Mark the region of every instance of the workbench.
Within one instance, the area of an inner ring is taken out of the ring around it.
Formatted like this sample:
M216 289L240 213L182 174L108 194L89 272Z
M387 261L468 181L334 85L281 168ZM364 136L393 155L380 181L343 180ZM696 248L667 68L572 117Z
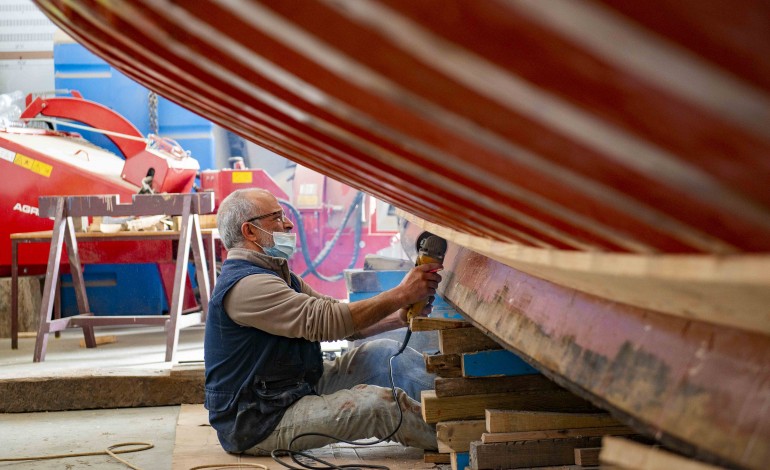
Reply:
M158 325L167 328L166 361L173 361L178 343L180 329L205 322L211 288L215 280L215 241L219 233L215 230L201 230L198 214L213 212L213 193L164 195L134 195L133 204L120 204L117 196L57 196L40 198L40 217L54 217L53 231L17 233L10 235L12 245L11 288L11 332L13 349L18 348L18 245L30 243L51 243L50 247L33 362L44 361L49 333L57 332L69 327L79 327L83 329L86 347L96 347L93 326L138 325ZM168 315L94 316L90 311L77 243L118 241L177 241L173 289ZM115 233L87 232L75 232L72 217L93 216L160 215L181 216L180 229L175 231L123 231ZM65 245L70 265L79 314L71 317L53 318L54 304L57 296L62 252ZM200 310L182 315L185 284L190 250L194 255L196 277L200 294Z

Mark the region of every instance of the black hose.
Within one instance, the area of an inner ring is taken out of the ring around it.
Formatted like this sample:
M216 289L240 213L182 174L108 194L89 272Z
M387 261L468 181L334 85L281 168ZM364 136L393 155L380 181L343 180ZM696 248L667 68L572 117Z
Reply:
M297 226L302 254L307 267L300 277L304 277L308 274L312 274L322 280L329 282L334 282L343 278L343 272L328 276L323 274L318 271L318 267L324 262L338 242L351 217L362 204L364 199L364 193L359 191L351 203L340 226L335 233L331 240L328 241L320 252L316 256L314 260L310 259L309 251L303 222L301 215L297 209L289 202L285 200L279 200L279 203L288 208L294 216ZM360 251L360 244L362 232L362 223L360 217L356 217L354 228L354 250L352 258L347 268L343 269L351 269L355 267Z

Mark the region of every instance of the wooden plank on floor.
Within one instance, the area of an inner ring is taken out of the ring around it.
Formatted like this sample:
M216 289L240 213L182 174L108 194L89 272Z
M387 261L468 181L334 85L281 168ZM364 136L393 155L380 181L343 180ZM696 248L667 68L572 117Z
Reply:
M717 470L722 468L687 458L664 450L658 447L648 446L622 438L609 436L603 438L599 458L601 465L613 465L629 470L675 469L680 470Z
M602 438L589 437L587 438L580 438L528 441L521 442L485 444L478 442L472 443L469 451L470 459L470 467L475 470L484 469L539 467L561 465L574 465L574 448L595 447L600 444Z
M202 465L251 463L262 464L271 469L281 468L268 456L264 457L230 454L224 452L219 444L215 431L208 425L208 413L202 405L182 405L178 419L172 466L173 470L187 470L193 467ZM423 462L423 451L415 448L405 447L395 443L383 443L373 446L365 446L342 444L336 444L308 451L312 455L330 462L335 465L384 465L394 470L433 469L435 464Z
M574 450L575 460L575 464L585 467L592 466L599 466L599 455L602 447L593 447L591 448L577 448Z
M468 327L469 323L463 320L448 319L444 318L416 317L410 321L410 328L413 332L420 331L429 331Z
M498 349L503 349L500 345L476 327L465 327L467 328L447 329L438 332L439 348L442 354L449 354Z
M486 409L511 409L537 411L552 411L597 412L596 408L588 402L565 390L556 390L515 392L447 397L438 398L433 390L422 391L421 397L423 418L428 423L435 423L442 421L469 419L484 419Z
M557 384L541 374L524 375L505 377L451 378L437 377L434 382L434 388L437 396L441 397L508 392L562 389Z
M517 432L497 433L483 433L481 439L482 443L493 443L523 441L550 439L575 438L584 437L599 437L607 435L629 435L638 434L633 429L625 426L610 426L605 427L570 429L537 430Z
M115 343L118 341L116 335L105 335L101 336L96 336L95 338L96 346L101 345ZM79 347L83 348L87 347L84 339L79 340Z
M204 374L193 376L184 375L174 376L167 371L140 371L126 375L106 374L85 371L80 375L63 377L59 376L0 380L0 412L27 412L136 407L141 406L159 406L178 405L182 403L203 403L204 395Z
M505 376L527 375L539 373L539 371L511 352L506 350L492 350L488 351L481 351L470 353L462 353L461 357L462 377L482 377Z
M468 452L470 442L480 440L485 430L485 420L457 420L453 421L443 421L436 424L436 432L439 452L446 453L453 452Z
M503 433L560 429L589 428L608 426L620 426L620 423L607 413L569 413L487 409L485 413L486 425L486 433Z

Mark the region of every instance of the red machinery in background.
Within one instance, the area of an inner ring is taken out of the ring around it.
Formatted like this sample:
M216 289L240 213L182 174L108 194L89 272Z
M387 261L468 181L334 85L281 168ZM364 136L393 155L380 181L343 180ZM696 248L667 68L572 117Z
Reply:
M138 192L179 193L192 191L199 168L198 162L171 141L152 136L147 140L131 123L111 109L83 98L78 92L72 92L72 97L28 98L22 119L56 118L79 122L103 132L122 153L122 158L82 139L78 134L19 126L0 127L0 173L5 181L0 187L0 202L4 222L0 227L0 276L10 274L10 233L52 229L52 221L38 217L38 197L45 195L80 195L117 194L125 201ZM205 171L200 174L201 190L215 190L217 203L236 188L261 187L269 190L281 199L297 228L300 250L291 261L292 269L301 274L319 292L339 298L347 296L341 271L349 267L360 267L363 263L363 255L393 246L396 229L395 216L388 216L388 206L310 170L298 166L293 179L293 189L289 195L263 170L241 168ZM172 251L167 242L119 243L89 244L94 247L83 253L83 262L113 263L138 262L145 259L161 264L171 261ZM24 251L22 274L44 273L48 252L47 246L28 246Z
M365 254L375 253L399 246L396 236L398 230L396 217L392 212L391 206L368 196L350 187L311 170L297 165L291 181L290 195L263 170L238 167L231 169L201 171L201 190L214 190L217 209L222 199L236 189L255 187L267 189L274 194L285 208L285 212L295 225L295 230L298 234L298 251L290 261L291 269L297 273L317 291L338 298L345 298L347 293L342 270L362 267Z

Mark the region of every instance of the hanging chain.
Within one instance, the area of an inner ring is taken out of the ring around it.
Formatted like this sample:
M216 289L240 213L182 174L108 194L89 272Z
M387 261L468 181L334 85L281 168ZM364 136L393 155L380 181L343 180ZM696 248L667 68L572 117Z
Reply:
M148 96L149 120L150 130L154 135L159 135L158 112L158 96L154 91L149 91Z

